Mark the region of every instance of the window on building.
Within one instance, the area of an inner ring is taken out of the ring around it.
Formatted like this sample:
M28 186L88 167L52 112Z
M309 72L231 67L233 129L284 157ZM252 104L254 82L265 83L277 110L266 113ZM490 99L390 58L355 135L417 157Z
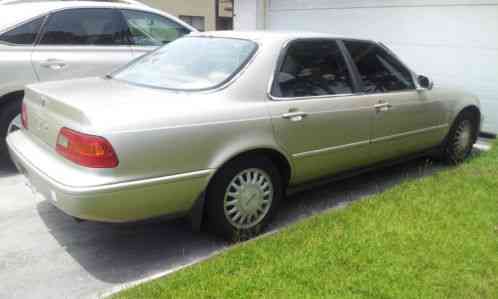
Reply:
M318 96L342 94L348 94L353 92L353 86L351 77L345 60L340 49L335 41L314 40L316 41L297 41L292 43L288 49L280 69L276 76L273 92L273 96L284 97L301 97Z
M205 31L205 17L203 16L191 16L181 15L180 18L182 20L188 24L189 24L195 28L200 31Z
M45 45L89 45L108 46L128 44L127 29L120 14L116 11L112 9L102 9L86 8L84 9L76 9L66 10L54 13L49 19L40 44Z
M0 36L0 42L3 42L11 44L22 45L30 45L34 44L36 37L37 36L43 21L44 17L42 17L35 20L22 25L5 33Z
M377 44L360 41L343 41L357 67L364 85L364 92L373 93L409 90L415 88L411 73L400 61Z

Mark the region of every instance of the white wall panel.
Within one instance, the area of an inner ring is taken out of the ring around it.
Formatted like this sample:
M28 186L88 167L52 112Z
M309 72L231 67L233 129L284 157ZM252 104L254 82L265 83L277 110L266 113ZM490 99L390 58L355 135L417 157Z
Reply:
M440 6L469 5L481 5L498 4L498 0L269 0L269 8L272 10L300 10L304 9L351 8L374 7L384 7L388 6L392 7L415 6Z
M498 1L419 0L379 1L357 0L349 1L301 0L270 0L268 4L266 28L276 30L303 30L325 32L341 35L381 40L391 47L416 71L428 75L433 78L437 85L461 87L478 95L481 99L485 116L485 130L498 133Z

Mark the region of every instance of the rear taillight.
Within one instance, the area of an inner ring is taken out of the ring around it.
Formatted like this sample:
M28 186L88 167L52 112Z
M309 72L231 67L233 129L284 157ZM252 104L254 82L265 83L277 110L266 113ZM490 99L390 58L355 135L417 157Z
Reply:
M86 167L95 168L114 168L118 166L118 159L112 146L106 139L102 137L84 134L67 128L62 128L58 135L56 148L57 152L69 160Z
M21 121L23 128L27 129L28 127L28 119L27 110L25 102L22 103L21 114Z

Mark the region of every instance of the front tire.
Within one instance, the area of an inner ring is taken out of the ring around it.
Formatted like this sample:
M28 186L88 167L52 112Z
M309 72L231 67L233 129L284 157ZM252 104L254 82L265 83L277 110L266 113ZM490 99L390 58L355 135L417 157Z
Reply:
M444 158L447 163L455 165L461 163L470 156L474 145L477 139L478 131L478 120L474 114L467 111L465 111L458 116L453 125L447 138L444 150Z
M262 157L256 157L236 160L223 167L214 177L207 191L207 216L211 229L217 234L231 241L243 241L251 238L261 233L273 217L282 198L283 194L282 178L278 170L270 160Z
M15 126L19 127L16 129L20 129L19 122L20 122L21 104L21 100L13 100L8 102L1 106L0 117L0 159L3 161L9 158L7 146L6 142L6 138L8 134L16 130Z

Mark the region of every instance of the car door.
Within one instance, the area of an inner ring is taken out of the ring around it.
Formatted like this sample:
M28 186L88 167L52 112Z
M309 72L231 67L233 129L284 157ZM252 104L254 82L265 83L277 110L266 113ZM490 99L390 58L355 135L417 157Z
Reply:
M3 28L0 33L0 63L1 67L0 74L0 96L5 93L19 90L23 88L25 84L29 84L38 81L32 67L31 58L36 38L38 35L44 21L45 16L41 16L24 22L13 28L8 28L5 32Z
M298 183L368 164L371 123L374 113L372 109L375 100L356 93L357 85L342 51L335 40L308 40L304 39L290 42L281 58L274 79L269 106L276 138L281 145L291 156L295 169L293 182Z
M350 40L343 40L344 44L360 77L360 84L365 95L371 97L375 103L373 108L375 112L372 125L372 140L371 155L373 161L380 161L395 158L434 146L440 142L442 134L447 126L442 124L444 109L443 103L436 98L429 96L430 90L418 90L412 72L407 68L392 53L376 43L364 41Z
M51 14L47 20L38 43L32 55L32 62L40 81L48 81L93 76L100 76L108 73L132 60L132 54L128 38L126 24L118 10L107 8L76 8L58 11Z
M129 29L131 44L134 57L139 57L149 52L154 50L158 47L173 41L191 32L191 29L176 22L166 17L153 13L127 9L120 10L121 11Z

